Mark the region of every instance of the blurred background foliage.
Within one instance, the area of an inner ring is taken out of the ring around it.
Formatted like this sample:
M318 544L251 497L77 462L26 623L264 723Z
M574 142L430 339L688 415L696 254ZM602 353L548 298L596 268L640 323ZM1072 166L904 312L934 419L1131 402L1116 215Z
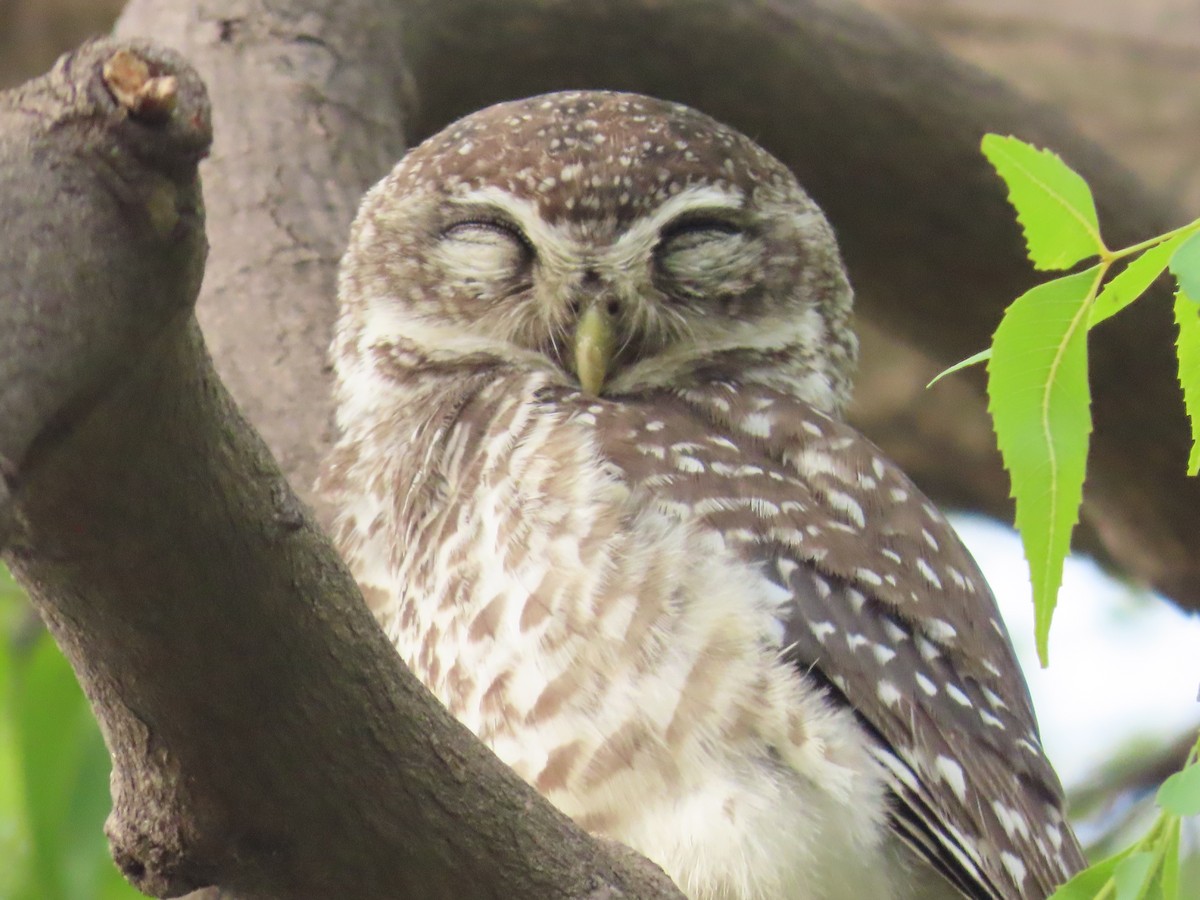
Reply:
M103 740L71 669L5 569L0 566L0 899L8 900L121 900L143 896L126 883L110 859L102 826L110 808L108 782L110 762Z

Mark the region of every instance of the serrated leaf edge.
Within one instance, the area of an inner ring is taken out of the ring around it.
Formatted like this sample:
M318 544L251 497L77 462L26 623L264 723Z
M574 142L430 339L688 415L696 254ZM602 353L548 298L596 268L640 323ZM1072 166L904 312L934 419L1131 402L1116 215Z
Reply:
M1009 202L1014 209L1024 235L1029 257L1035 268L1046 270L1063 270L1092 255L1101 255L1108 251L1100 233L1098 219L1094 221L1085 216L1058 191L1052 189L1042 179L1038 178L1007 149L1013 142L1028 147L1035 152L1055 159L1083 182L1091 198L1090 187L1082 177L1057 154L1046 148L1040 148L1022 141L1014 136L990 135L983 136L984 155L992 161L986 147L990 143L994 146L1033 183L1039 187L1053 200L1083 227L1084 231L1091 237L1095 246L1095 253L1061 264L1043 264L1033 259L1029 238L1029 230L1025 211L1014 201L1012 186L1000 171L996 170L1005 184ZM988 137L997 139L989 142Z

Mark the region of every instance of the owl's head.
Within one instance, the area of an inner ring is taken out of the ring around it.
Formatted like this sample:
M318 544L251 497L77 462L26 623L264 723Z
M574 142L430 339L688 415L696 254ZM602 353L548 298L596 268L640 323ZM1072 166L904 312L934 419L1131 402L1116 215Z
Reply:
M829 224L786 167L744 136L687 107L636 95L572 91L491 106L457 122L411 151L364 199L340 273L340 318L334 352L342 382L351 366L386 364L389 376L408 381L421 374L492 365L535 369L592 393L613 396L713 381L762 383L836 414L847 400L857 346L848 321L852 296Z

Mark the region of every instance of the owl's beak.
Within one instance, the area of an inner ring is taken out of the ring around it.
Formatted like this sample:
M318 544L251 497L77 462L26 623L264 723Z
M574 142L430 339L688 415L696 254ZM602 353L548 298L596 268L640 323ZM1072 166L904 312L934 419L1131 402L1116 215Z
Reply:
M603 300L588 305L577 323L574 339L574 357L576 373L584 393L594 396L599 395L608 374L614 352L615 338L615 329L612 315L605 308Z

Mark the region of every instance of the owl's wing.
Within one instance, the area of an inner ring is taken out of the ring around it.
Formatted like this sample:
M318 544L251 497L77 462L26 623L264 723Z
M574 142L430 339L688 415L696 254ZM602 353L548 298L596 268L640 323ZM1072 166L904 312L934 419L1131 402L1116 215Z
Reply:
M876 447L852 429L797 400L759 387L720 385L677 394L657 393L606 405L598 432L609 460L665 504L721 533L728 545L793 594L784 628L796 666L825 682L831 696L852 707L877 744L875 751L894 795L892 825L899 836L972 898L1044 898L1083 864L1082 853L1063 817L1063 790L1041 747L1031 702L993 597L973 560L940 512Z

